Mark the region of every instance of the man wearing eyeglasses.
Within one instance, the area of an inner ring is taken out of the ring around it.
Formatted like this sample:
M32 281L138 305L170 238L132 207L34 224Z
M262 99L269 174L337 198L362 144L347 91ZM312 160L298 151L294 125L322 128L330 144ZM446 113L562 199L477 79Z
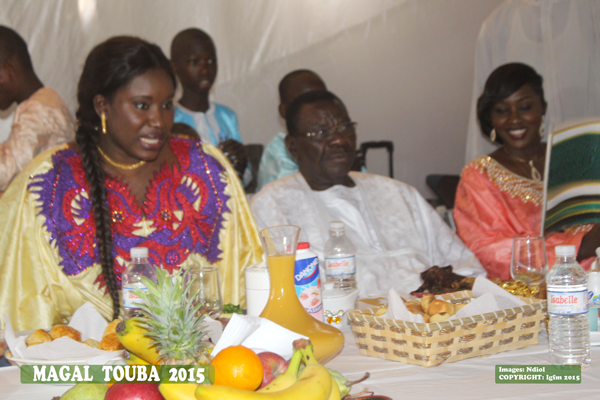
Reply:
M304 93L292 102L286 112L287 137L286 144L288 151L298 161L299 172L277 180L265 186L251 201L251 208L259 229L282 224L301 226L300 240L309 242L312 250L318 254L323 266L323 250L328 237L330 221L343 221L346 226L346 234L356 247L357 283L362 296L384 295L391 288L406 292L416 290L421 284L419 273L434 265L443 266L452 265L457 273L469 276L486 274L476 258L413 187L383 176L351 171L356 155L356 123L351 120L344 105L338 97L326 91Z

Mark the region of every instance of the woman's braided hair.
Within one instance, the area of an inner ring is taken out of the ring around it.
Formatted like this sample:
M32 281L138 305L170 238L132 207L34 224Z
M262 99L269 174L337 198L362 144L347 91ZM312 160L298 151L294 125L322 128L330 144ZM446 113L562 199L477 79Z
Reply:
M105 173L101 165L98 149L98 139L101 131L100 126L101 122L94 106L94 96L101 95L110 103L117 91L136 77L152 69L162 69L170 76L175 87L176 80L170 63L158 46L134 37L121 36L112 38L96 46L87 57L78 86L77 97L79 105L76 115L78 126L76 133L76 140L81 156L83 166L89 187L89 197L96 226L96 232L98 260L113 304L113 319L118 318L120 310L119 292L117 278L114 272L113 247L110 212L105 185Z

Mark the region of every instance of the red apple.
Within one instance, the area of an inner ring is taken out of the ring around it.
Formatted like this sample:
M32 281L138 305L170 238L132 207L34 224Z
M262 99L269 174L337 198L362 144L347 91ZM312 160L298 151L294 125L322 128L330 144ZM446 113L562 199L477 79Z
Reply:
M259 388L259 389L267 385L277 377L282 374L287 370L288 366L288 362L284 358L277 354L272 352L263 352L257 354L262 364L264 373L263 380Z
M105 400L164 400L164 398L159 391L158 384L150 383L116 383L111 386L106 393Z

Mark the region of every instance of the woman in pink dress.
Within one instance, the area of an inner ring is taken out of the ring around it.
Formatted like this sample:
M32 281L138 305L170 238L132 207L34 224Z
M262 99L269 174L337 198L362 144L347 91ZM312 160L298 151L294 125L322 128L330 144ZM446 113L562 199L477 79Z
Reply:
M477 114L482 132L501 147L490 154L473 160L463 169L456 196L454 215L459 236L478 258L488 273L489 278L509 279L513 237L540 234L542 213L543 180L546 146L542 141L546 105L542 84L542 77L532 68L524 64L510 63L499 67L490 75L477 104ZM550 266L554 263L554 246L561 244L574 244L578 250L578 260L586 266L590 265L596 247L600 244L600 229L598 225L584 225L571 228L566 231L545 234Z

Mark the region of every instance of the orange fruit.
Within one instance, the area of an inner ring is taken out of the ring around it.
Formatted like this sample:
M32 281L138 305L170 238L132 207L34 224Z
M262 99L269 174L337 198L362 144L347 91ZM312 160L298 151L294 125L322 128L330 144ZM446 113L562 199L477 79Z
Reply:
M260 386L263 378L263 369L262 364L258 356L250 349L241 345L236 346L231 346L220 351L213 359L211 363L215 368L215 385L223 385L245 390L254 391Z

